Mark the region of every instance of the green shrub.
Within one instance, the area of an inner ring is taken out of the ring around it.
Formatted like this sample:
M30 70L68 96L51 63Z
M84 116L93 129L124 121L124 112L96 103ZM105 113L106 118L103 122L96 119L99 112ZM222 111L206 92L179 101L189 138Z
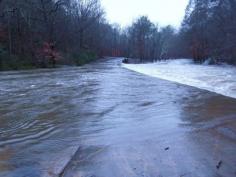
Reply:
M0 71L7 70L16 70L29 69L45 67L49 68L52 67L52 66L49 61L42 60L44 61L41 63L35 59L29 58L31 57L24 56L18 57L20 56L12 55L10 56L6 50L4 50L4 48L0 46ZM74 65L81 66L95 60L97 57L96 53L89 51L83 51L79 53L78 52L68 53L63 53L61 59L56 63L59 65ZM37 61L35 62L32 61Z
M8 70L17 70L26 69L30 69L37 68L30 62L28 61L30 60L25 59L21 59L14 55L11 56L5 53L1 53L0 56L0 69L1 71Z
M83 65L95 60L97 57L97 55L93 52L87 51L83 51L81 52L78 54L79 53L74 53L72 57L73 57L74 60L76 65L79 66Z

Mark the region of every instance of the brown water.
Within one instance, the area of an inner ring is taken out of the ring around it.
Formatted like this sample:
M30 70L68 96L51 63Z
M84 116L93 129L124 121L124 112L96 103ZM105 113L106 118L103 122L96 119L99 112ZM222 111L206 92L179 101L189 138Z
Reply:
M127 70L120 66L121 59L106 59L78 68L66 68L50 70L41 70L0 73L0 177L7 177L69 176L82 177L132 177L136 176L155 177L199 177L236 176L236 100L191 87L181 85L150 77Z

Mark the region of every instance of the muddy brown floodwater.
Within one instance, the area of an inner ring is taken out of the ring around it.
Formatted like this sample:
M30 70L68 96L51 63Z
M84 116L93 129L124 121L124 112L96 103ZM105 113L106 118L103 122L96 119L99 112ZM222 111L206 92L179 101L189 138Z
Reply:
M0 73L0 177L52 177L56 176L65 177L223 177L236 177L236 100L198 89L150 77L127 70L121 67L121 59L105 59L82 67L13 72L6 72Z

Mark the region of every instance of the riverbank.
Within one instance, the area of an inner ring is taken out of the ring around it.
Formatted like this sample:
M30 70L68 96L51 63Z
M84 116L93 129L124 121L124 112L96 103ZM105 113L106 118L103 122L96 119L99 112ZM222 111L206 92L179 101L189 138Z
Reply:
M196 177L235 176L236 152L236 100L234 99L203 90L145 75L126 69L121 66L122 59L103 59L90 64L79 67L51 69L47 70L18 71L11 73L0 73L0 176L8 177L39 176L50 177L55 176L72 177L81 176L116 177L127 176L140 177L144 176L153 177L160 176L164 177L181 176Z
M55 61L53 61L49 58L45 57L46 58L37 58L23 57L13 56L15 55L10 56L7 54L1 54L1 51L0 54L0 71L29 70L35 69L50 68L57 68L63 66L81 66L85 64L87 64L94 61L99 58L95 53L91 52L74 53L66 54L66 53L58 55L58 58L55 58Z

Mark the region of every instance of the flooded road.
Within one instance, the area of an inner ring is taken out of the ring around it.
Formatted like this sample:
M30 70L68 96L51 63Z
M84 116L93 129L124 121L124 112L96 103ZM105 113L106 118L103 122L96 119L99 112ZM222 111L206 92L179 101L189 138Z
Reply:
M216 177L221 176L230 177L236 176L236 99L226 97L192 87L182 85L139 74L121 67L121 59L106 59L78 68L65 68L49 70L41 70L14 72L6 72L0 73L0 177L52 177L56 176L71 177L181 177Z

